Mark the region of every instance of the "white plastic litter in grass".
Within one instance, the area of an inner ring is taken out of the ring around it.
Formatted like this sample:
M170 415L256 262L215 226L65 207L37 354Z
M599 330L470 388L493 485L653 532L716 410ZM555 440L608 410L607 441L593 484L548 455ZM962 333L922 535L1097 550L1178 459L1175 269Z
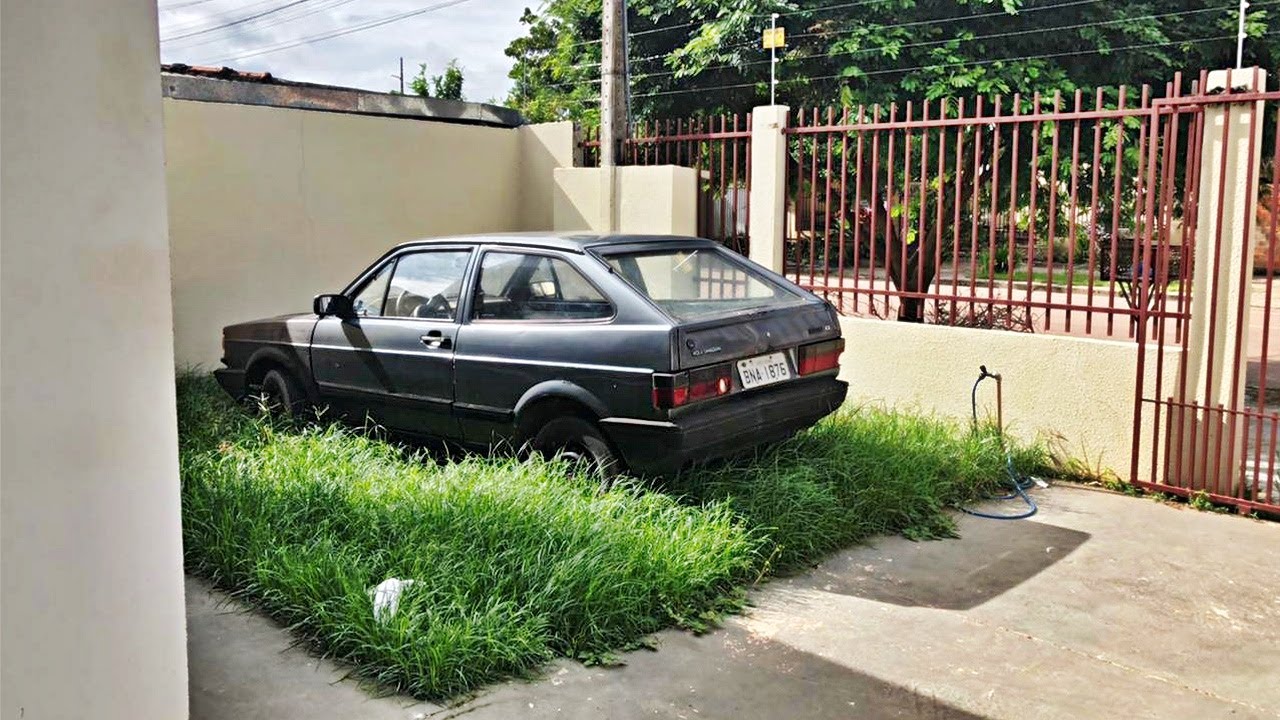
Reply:
M414 580L402 580L394 577L386 579L370 590L370 594L373 599L373 613L376 620L380 622L384 622L394 616L398 609L400 598L404 591L414 584Z

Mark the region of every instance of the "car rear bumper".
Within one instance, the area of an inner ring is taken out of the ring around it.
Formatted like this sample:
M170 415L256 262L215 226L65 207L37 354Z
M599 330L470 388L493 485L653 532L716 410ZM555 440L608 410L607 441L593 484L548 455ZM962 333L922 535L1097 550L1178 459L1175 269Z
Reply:
M223 389L234 398L238 400L246 395L247 390L246 386L245 371L243 370L227 368L221 368L214 371L214 376Z
M847 384L831 375L788 383L781 387L731 398L704 408L691 408L669 421L653 421L624 418L604 418L599 422L633 472L662 474L674 471L688 463L724 457L760 444L785 438L812 425L838 408L847 396Z

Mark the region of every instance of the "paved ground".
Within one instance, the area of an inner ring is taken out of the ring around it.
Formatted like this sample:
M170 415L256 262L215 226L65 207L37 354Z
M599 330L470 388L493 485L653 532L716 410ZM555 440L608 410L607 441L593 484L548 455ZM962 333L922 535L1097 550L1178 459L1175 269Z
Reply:
M1209 514L1073 487L1058 487L1039 493L1042 512L1032 521L1004 522L962 517L960 540L924 543L887 539L837 555L810 574L769 584L755 594L752 612L701 638L673 631L659 634L660 650L628 654L624 668L586 668L570 662L553 665L538 681L503 683L452 709L397 698L372 698L333 665L291 648L286 633L261 617L227 605L194 580L188 582L191 703L193 720L464 718L470 720L505 718L1003 718L1280 718L1280 524Z

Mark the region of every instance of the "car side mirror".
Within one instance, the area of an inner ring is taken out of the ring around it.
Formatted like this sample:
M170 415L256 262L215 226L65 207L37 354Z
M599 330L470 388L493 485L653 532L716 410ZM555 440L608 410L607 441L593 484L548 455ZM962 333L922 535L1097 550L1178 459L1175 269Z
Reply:
M313 312L320 317L333 316L345 319L355 316L352 300L348 296L340 294L320 294L313 299Z

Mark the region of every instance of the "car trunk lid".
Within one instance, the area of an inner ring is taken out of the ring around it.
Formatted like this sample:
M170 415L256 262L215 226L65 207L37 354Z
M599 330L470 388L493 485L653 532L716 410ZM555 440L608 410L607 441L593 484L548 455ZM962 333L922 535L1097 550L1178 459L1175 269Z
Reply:
M805 344L839 337L839 326L827 305L813 302L772 307L689 323L677 328L674 351L677 370L759 356Z

